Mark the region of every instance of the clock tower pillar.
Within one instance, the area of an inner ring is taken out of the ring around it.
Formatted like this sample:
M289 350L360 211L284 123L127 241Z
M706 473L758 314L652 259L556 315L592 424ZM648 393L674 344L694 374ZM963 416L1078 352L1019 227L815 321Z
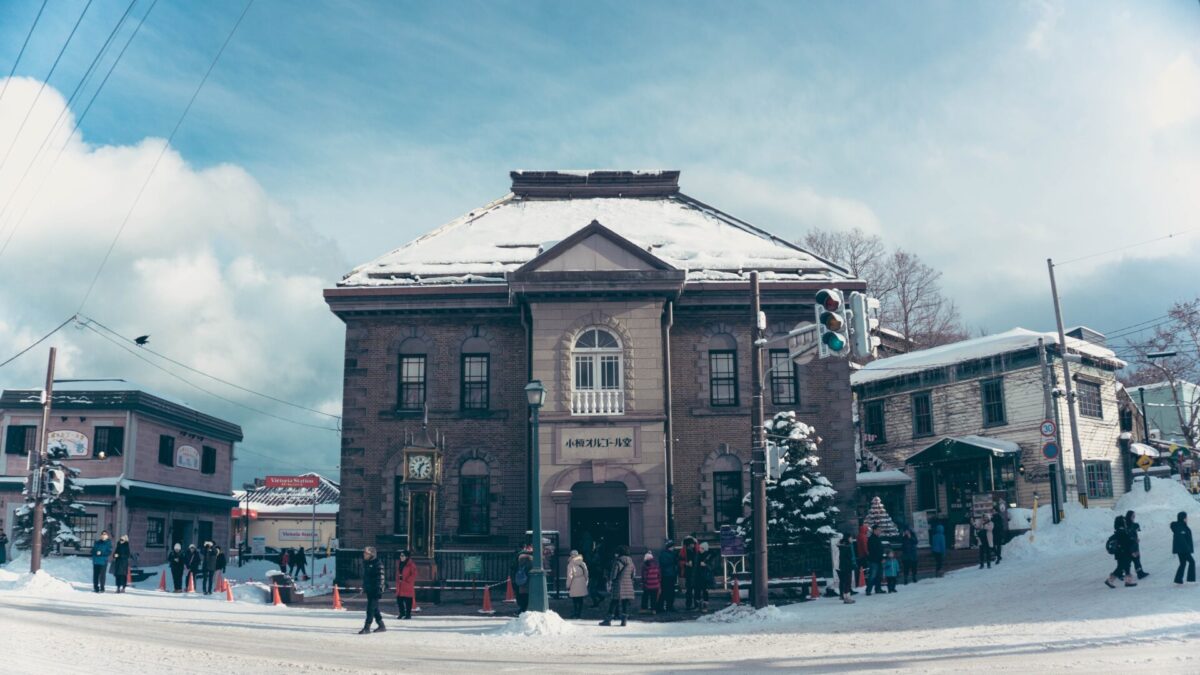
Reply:
M411 558L418 568L417 586L431 587L437 579L437 569L435 559L435 527L437 508L437 493L442 480L442 450L426 436L423 441L417 440L403 449L403 481L408 493L408 511L407 516L408 548ZM435 599L436 591L418 591L419 598L428 601Z

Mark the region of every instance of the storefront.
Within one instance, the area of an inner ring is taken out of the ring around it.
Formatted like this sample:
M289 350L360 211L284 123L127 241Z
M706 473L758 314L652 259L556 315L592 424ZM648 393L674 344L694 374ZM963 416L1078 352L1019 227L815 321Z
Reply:
M990 514L993 504L1016 504L1017 477L1019 471L1020 447L1014 442L979 436L945 437L922 450L905 461L918 472L918 486L927 486L918 497L918 509L934 511L939 519L944 519L951 526L970 523L972 518L985 512Z

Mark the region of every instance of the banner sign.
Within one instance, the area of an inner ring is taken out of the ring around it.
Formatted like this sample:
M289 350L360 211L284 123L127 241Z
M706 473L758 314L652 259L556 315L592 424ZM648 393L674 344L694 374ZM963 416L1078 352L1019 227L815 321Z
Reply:
M281 541L311 541L319 538L318 534L312 530L284 529L278 529L278 539Z
M59 430L48 433L48 450L53 451L57 448L65 451L68 457L76 458L89 456L88 439L86 435L77 431L67 430Z
M266 488L303 488L314 489L318 487L320 480L318 476L267 476L264 482Z
M176 467L199 471L201 463L200 453L194 446L183 445L178 448L176 452Z

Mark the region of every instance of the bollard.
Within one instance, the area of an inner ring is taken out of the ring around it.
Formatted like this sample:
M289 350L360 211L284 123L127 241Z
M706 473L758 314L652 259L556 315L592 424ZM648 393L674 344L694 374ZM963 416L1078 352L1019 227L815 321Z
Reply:
M739 585L737 578L733 582L731 597L731 605L739 605L741 601Z

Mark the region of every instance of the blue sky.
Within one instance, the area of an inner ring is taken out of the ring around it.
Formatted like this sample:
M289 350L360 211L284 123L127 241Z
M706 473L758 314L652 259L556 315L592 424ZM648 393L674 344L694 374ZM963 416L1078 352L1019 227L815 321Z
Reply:
M1044 258L1068 259L1183 230L1191 234L1061 268L1067 321L1109 330L1163 314L1171 301L1195 295L1200 166L1200 6L1193 2L656 3L468 2L295 3L256 0L175 140L179 161L197 173L228 166L243 172L253 194L286 213L296 252L273 264L269 250L257 252L264 269L298 268L331 286L339 274L505 192L511 168L676 168L686 192L785 236L799 238L808 227L862 227L917 253L945 273L945 284L971 326L988 331L1052 326ZM180 3L160 0L80 130L87 148L131 148L167 133L244 4L239 2ZM129 2L95 0L50 85L66 96ZM56 0L49 5L16 75L41 80L86 0ZM38 7L34 0L0 0L0 77L6 75ZM212 248L219 267L238 255L234 245L196 225L177 244ZM51 319L15 301L17 323L34 330ZM338 395L291 383L312 405ZM335 337L340 326L330 314L325 330ZM137 0L133 16L144 14L150 0Z

